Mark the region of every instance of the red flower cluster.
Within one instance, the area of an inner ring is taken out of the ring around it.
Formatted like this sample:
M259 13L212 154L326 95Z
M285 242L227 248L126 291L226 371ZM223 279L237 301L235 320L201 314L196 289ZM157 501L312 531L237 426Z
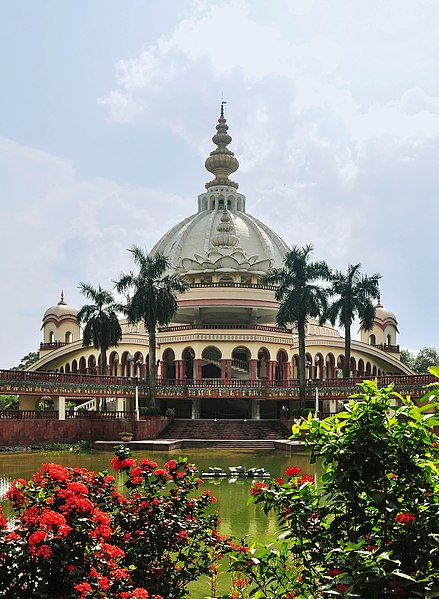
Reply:
M116 470L124 470L128 473L126 497L119 494L114 485L114 478L105 474L90 472L85 469L64 467L54 464L44 464L29 483L21 479L13 482L6 495L16 515L13 530L8 530L8 523L0 508L0 596L45 596L55 599L99 597L103 599L161 599L172 594L177 599L186 595L185 586L202 574L209 573L217 557L230 550L225 539L214 530L219 521L218 514L205 514L205 509L216 500L208 490L198 497L193 494L200 484L197 470L183 459L168 461L161 469L151 460L142 460L138 466L125 447L120 447L112 463Z
M301 472L301 468L293 466L292 466L288 468L287 468L284 473L287 476L291 477L296 476Z
M260 494L263 490L268 488L267 484L261 481L257 481L250 489L250 494L253 496Z
M410 513L400 513L395 517L395 521L402 524L409 524L415 521L416 520L416 516Z

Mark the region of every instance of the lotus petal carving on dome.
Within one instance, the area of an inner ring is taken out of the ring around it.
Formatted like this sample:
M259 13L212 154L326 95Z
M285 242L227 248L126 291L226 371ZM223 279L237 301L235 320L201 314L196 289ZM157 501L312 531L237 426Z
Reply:
M183 271L189 274L210 271L222 271L249 272L263 274L267 272L272 267L272 260L268 259L259 260L259 256L252 256L250 259L246 257L245 253L242 251L235 251L231 254L226 255L222 255L218 252L211 252L202 260L200 260L201 256L195 254L194 259L190 258L182 258L182 267Z

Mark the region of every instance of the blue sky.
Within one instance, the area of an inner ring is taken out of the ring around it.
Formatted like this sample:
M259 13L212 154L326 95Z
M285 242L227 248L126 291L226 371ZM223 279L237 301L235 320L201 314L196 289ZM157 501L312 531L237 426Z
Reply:
M2 280L0 366L7 369L39 346L43 312L58 301L63 288L67 302L79 308L83 301L77 288L80 281L110 288L120 272L131 267L127 248L134 243L150 249L166 230L196 210L196 200L210 176L204 169L222 98L227 101L226 114L233 139L231 147L242 165L234 178L247 198L247 211L272 227L289 245L313 243L316 257L343 271L349 263L361 262L365 273L382 273L382 303L398 316L401 346L415 350L425 346L439 346L437 239L438 232L439 80L436 60L439 55L439 4L434 0L370 0L366 3L349 0L175 0L118 2L111 0L47 0L20 2L0 1L0 159Z

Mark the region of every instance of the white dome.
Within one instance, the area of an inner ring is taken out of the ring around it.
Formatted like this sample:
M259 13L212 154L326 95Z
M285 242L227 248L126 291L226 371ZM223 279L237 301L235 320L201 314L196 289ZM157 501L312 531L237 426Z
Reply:
M60 301L58 304L51 307L46 310L43 317L43 321L49 318L53 318L59 320L65 317L73 317L76 319L77 312L79 311L75 308L66 304L64 300L64 296L62 292Z
M275 232L245 211L246 197L237 192L238 185L227 177L238 169L239 163L227 146L233 140L229 135L222 104L216 132L212 139L217 146L206 161L206 168L215 175L215 179L205 184L206 191L198 197L198 212L173 227L152 249L151 253L161 252L167 257L172 268L182 275L193 274L236 273L262 276L273 267L283 267L285 255L289 248Z
M383 322L383 323L387 321L393 321L395 325L396 323L397 325L397 320L395 314L391 311L385 308L380 304L378 304L376 308L375 319L376 320Z
M199 211L173 227L152 249L152 253L160 252L167 256L172 267L181 274L223 272L241 272L263 275L271 268L283 266L283 261L288 247L275 232L252 216L241 210L228 210L216 207L220 201L219 196L222 192L212 192L216 200L214 208ZM228 189L228 194L244 197Z

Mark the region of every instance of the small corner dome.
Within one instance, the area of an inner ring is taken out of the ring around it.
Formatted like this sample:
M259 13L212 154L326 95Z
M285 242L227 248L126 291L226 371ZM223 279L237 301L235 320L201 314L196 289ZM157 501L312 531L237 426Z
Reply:
M54 318L59 319L67 316L76 318L78 311L75 307L70 306L65 303L64 299L64 295L62 291L60 301L55 305L51 307L46 310L43 317L43 321L49 318Z
M396 322L397 324L397 320L395 314L390 310L385 308L379 303L376 308L376 312L375 317L376 320L386 321L387 320L392 320Z

